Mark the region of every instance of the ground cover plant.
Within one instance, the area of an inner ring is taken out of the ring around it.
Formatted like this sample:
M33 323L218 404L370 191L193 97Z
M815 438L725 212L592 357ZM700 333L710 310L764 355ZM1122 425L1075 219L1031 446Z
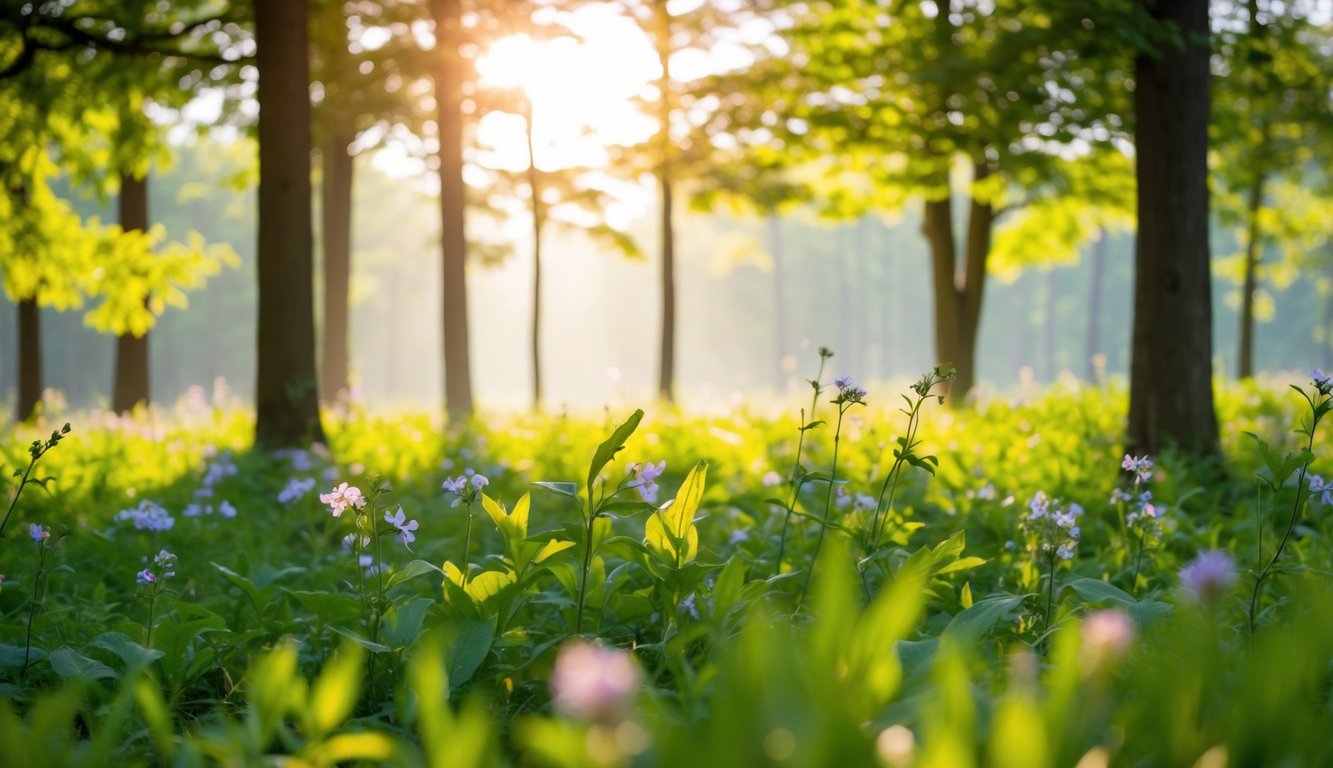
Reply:
M131 418L81 412L5 435L6 508L0 544L0 762L6 765L722 765L1317 765L1333 759L1333 633L1325 425L1333 383L1319 371L1289 389L1275 382L1231 386L1218 393L1226 466L1121 451L1126 395L1116 388L1058 388L1030 400L989 400L963 411L939 408L953 371L937 367L899 394L834 376L832 353L821 353L809 400L781 413L742 408L714 416L664 409L587 416L496 415L448 431L426 414L343 410L328 419L328 445L269 453L250 450L251 416L241 409L195 401Z

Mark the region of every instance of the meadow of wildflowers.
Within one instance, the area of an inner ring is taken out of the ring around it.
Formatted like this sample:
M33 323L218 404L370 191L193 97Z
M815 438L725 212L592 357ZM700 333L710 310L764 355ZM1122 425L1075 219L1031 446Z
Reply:
M957 412L939 406L953 372L938 367L901 392L827 375L833 355L823 352L808 400L789 411L695 414L665 409L593 416L494 415L451 429L426 414L346 412L331 419L328 445L263 454L249 450L246 413L193 405L135 420L69 413L72 429L3 433L6 516L0 534L0 765L639 765L1096 766L1119 765L1321 765L1333 759L1333 606L1328 439L1321 431L1333 384L1317 370L1291 391L1271 383L1219 391L1226 468L1176 455L1127 455L1118 440L1126 402L1115 389L1059 389L1026 401L990 400Z

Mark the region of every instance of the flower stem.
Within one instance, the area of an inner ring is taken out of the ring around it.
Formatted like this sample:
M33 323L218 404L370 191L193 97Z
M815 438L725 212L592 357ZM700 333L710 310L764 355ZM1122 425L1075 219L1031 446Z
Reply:
M840 405L838 411L838 417L834 435L834 447L824 514L820 521L819 534L809 568L798 606L803 602L808 592L817 560L825 537L828 521L831 517L836 487L836 476L839 454L841 424L846 407Z

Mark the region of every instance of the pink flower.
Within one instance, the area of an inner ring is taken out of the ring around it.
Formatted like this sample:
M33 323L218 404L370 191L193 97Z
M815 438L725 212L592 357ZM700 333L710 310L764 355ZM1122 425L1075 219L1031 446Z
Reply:
M631 655L623 650L602 647L577 640L564 645L558 653L550 682L554 708L565 716L605 723L614 723L624 718L640 686L641 674Z
M350 486L345 482L332 489L329 493L321 494L319 498L320 502L329 505L333 516L339 518L349 505L354 509L361 509L366 505L366 499L358 487Z

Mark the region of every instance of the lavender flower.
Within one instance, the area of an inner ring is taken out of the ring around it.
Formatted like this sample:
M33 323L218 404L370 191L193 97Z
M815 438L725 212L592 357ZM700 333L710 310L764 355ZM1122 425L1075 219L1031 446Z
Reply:
M635 474L634 480L628 483L628 487L634 487L643 501L650 504L656 504L660 489L655 481L664 473L666 464L664 459L655 464L650 461L645 463L633 462L626 467L627 473Z
M1077 503L1066 506L1058 499L1052 499L1043 491L1038 491L1028 505L1028 511L1021 523L1022 528L1029 534L1031 546L1041 552L1048 553L1053 552L1058 559L1069 561L1073 559L1077 545L1082 536L1078 522L1084 511Z
M113 519L118 522L130 522L136 530L159 531L171 530L174 526L175 520L170 513L152 501L144 499L138 506L119 511Z
M384 520L397 529L399 533L399 537L403 542L405 547L411 552L410 545L415 541L415 535L413 532L417 530L419 523L415 520L410 520L406 519L405 513L400 505L395 514L385 512Z
M29 535L36 544L41 544L50 537L50 532L41 525L35 523L29 525Z
M1179 573L1181 584L1196 599L1211 602L1226 592L1238 578L1233 558L1228 552L1220 550L1202 551L1188 564Z
M281 504L288 505L299 501L305 494L314 489L316 482L314 478L291 477L287 482L284 488L279 494L277 499Z

